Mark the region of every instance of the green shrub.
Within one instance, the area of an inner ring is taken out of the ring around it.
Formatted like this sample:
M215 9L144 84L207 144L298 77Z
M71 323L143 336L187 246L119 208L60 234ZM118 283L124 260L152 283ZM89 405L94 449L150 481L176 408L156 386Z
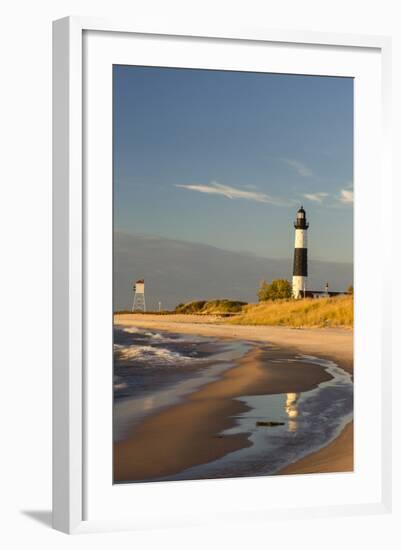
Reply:
M260 302L270 300L276 300L287 299L291 298L292 294L292 288L291 284L288 280L282 279L275 279L270 284L266 281L262 281L259 288L257 295Z
M221 300L200 301L196 301L178 305L175 310L176 313L191 314L222 314L237 313L242 311L243 306L245 306L247 302L238 301L234 301L226 299L219 299Z

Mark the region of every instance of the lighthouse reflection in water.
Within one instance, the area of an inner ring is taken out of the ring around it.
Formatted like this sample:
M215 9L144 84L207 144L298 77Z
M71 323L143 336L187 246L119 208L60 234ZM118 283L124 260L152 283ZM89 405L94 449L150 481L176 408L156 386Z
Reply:
M298 393L286 393L286 399L285 410L287 414L288 418L288 431L295 432L297 428L297 423L298 411L297 407Z

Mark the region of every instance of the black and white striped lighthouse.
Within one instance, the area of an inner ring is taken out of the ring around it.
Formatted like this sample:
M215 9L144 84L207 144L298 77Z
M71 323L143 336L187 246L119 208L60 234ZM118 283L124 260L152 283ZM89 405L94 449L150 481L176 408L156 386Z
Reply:
M294 262L293 267L292 290L294 299L298 299L304 296L306 291L308 270L307 267L307 231L309 224L306 219L306 213L302 206L297 213L295 223L294 221L295 233Z

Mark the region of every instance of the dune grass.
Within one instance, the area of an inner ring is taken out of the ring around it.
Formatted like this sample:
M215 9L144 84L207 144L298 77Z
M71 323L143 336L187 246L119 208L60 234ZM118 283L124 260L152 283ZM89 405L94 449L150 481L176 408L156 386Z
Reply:
M250 325L269 325L299 327L353 327L353 296L337 296L339 297L312 299L267 301L257 304L252 304L245 306L240 314L228 320L227 323L233 324Z
M175 308L175 313L194 314L201 314L205 315L210 314L221 314L236 313L241 311L246 302L236 301L224 299L219 300L201 301L195 301L180 305Z

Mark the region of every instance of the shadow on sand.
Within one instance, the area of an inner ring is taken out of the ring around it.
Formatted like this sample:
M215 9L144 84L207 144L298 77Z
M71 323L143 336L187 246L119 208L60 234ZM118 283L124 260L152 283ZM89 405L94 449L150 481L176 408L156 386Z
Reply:
M52 511L50 510L22 510L21 513L30 518L48 527L52 527Z

